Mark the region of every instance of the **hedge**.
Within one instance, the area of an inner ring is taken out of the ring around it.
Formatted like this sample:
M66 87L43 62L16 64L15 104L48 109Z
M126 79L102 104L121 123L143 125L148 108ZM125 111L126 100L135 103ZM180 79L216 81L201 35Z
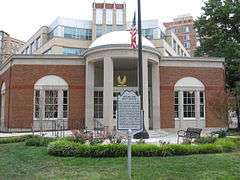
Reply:
M155 156L168 156L185 155L196 154L219 153L233 151L240 148L240 138L233 139L231 138L227 138L223 139L218 139L215 143L209 144L196 144L192 145L176 144L157 145L143 144L136 144L132 146L132 156L142 156L146 157ZM59 141L51 142L48 146L48 152L50 155L67 157L65 156L84 157L123 157L127 155L127 145L120 144L100 145L85 145L73 142L66 140L57 140Z
M55 141L57 140L54 138L47 137L37 136L33 136L33 137L26 140L26 146L34 146L38 147L43 146L47 146L50 142Z
M28 139L32 138L34 136L32 135L22 135L24 136L20 136L8 137L0 138L0 144L14 143L23 142L27 140Z
M54 142L53 142L48 145L48 152L50 155L61 156L68 157L66 156L86 157L124 157L127 152L127 146L125 145L120 144L102 145L86 145L66 140L59 140Z

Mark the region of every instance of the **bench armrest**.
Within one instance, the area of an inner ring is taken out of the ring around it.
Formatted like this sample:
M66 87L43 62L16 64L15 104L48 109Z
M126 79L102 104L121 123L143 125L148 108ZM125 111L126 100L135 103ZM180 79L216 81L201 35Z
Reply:
M180 131L177 131L177 135L180 136L186 136L186 131L182 130L178 130Z

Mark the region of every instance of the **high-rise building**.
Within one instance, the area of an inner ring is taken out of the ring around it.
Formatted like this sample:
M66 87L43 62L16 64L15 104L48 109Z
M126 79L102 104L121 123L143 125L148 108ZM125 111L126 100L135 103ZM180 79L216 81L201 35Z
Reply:
M188 14L185 15L181 15L174 19L173 22L168 22L164 23L165 27L166 27L168 32L172 32L175 33L178 38L187 50L190 55L193 57L197 47L197 37L196 32L194 28L194 21L192 16Z
M48 26L44 26L39 29L27 42L19 51L19 53L24 54L54 54L75 55L79 55L87 49L88 49L91 43L101 36L107 33L114 31L120 31L129 30L132 22L127 22L126 17L126 4L93 3L92 11L93 15L93 20L82 20L59 17ZM187 51L174 33L170 32L166 32L166 29L163 24L158 21L160 20L143 20L142 25L142 31L144 36L154 44L156 48L160 51L163 56L190 56Z
M0 61L1 63L5 61L10 55L15 54L17 53L19 49L19 48L25 43L21 41L11 37L10 36L9 34L3 31L0 31Z

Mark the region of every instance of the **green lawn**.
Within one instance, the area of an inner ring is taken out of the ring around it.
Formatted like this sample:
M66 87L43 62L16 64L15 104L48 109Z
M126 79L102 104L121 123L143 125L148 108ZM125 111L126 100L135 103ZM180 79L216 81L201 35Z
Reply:
M27 147L22 142L17 144L4 144L0 145L0 179L15 179L75 179L88 180L97 179L101 180L106 179L116 180L123 179L127 179L126 162L126 158L105 158L101 159L89 158L63 158L48 156L46 148ZM236 153L223 154L201 155L170 157L133 158L133 179L153 180L158 179L205 179L240 179L240 152L234 152Z

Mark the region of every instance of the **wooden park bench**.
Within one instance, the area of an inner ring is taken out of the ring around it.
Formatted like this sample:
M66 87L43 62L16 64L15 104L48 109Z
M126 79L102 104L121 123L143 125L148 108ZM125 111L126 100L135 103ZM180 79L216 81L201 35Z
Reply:
M177 132L177 137L178 135L177 142L178 143L179 143L179 139L180 137L186 139L191 140L197 138L199 138L201 134L202 130L203 129L197 128L187 128L186 132L185 130L181 130Z

